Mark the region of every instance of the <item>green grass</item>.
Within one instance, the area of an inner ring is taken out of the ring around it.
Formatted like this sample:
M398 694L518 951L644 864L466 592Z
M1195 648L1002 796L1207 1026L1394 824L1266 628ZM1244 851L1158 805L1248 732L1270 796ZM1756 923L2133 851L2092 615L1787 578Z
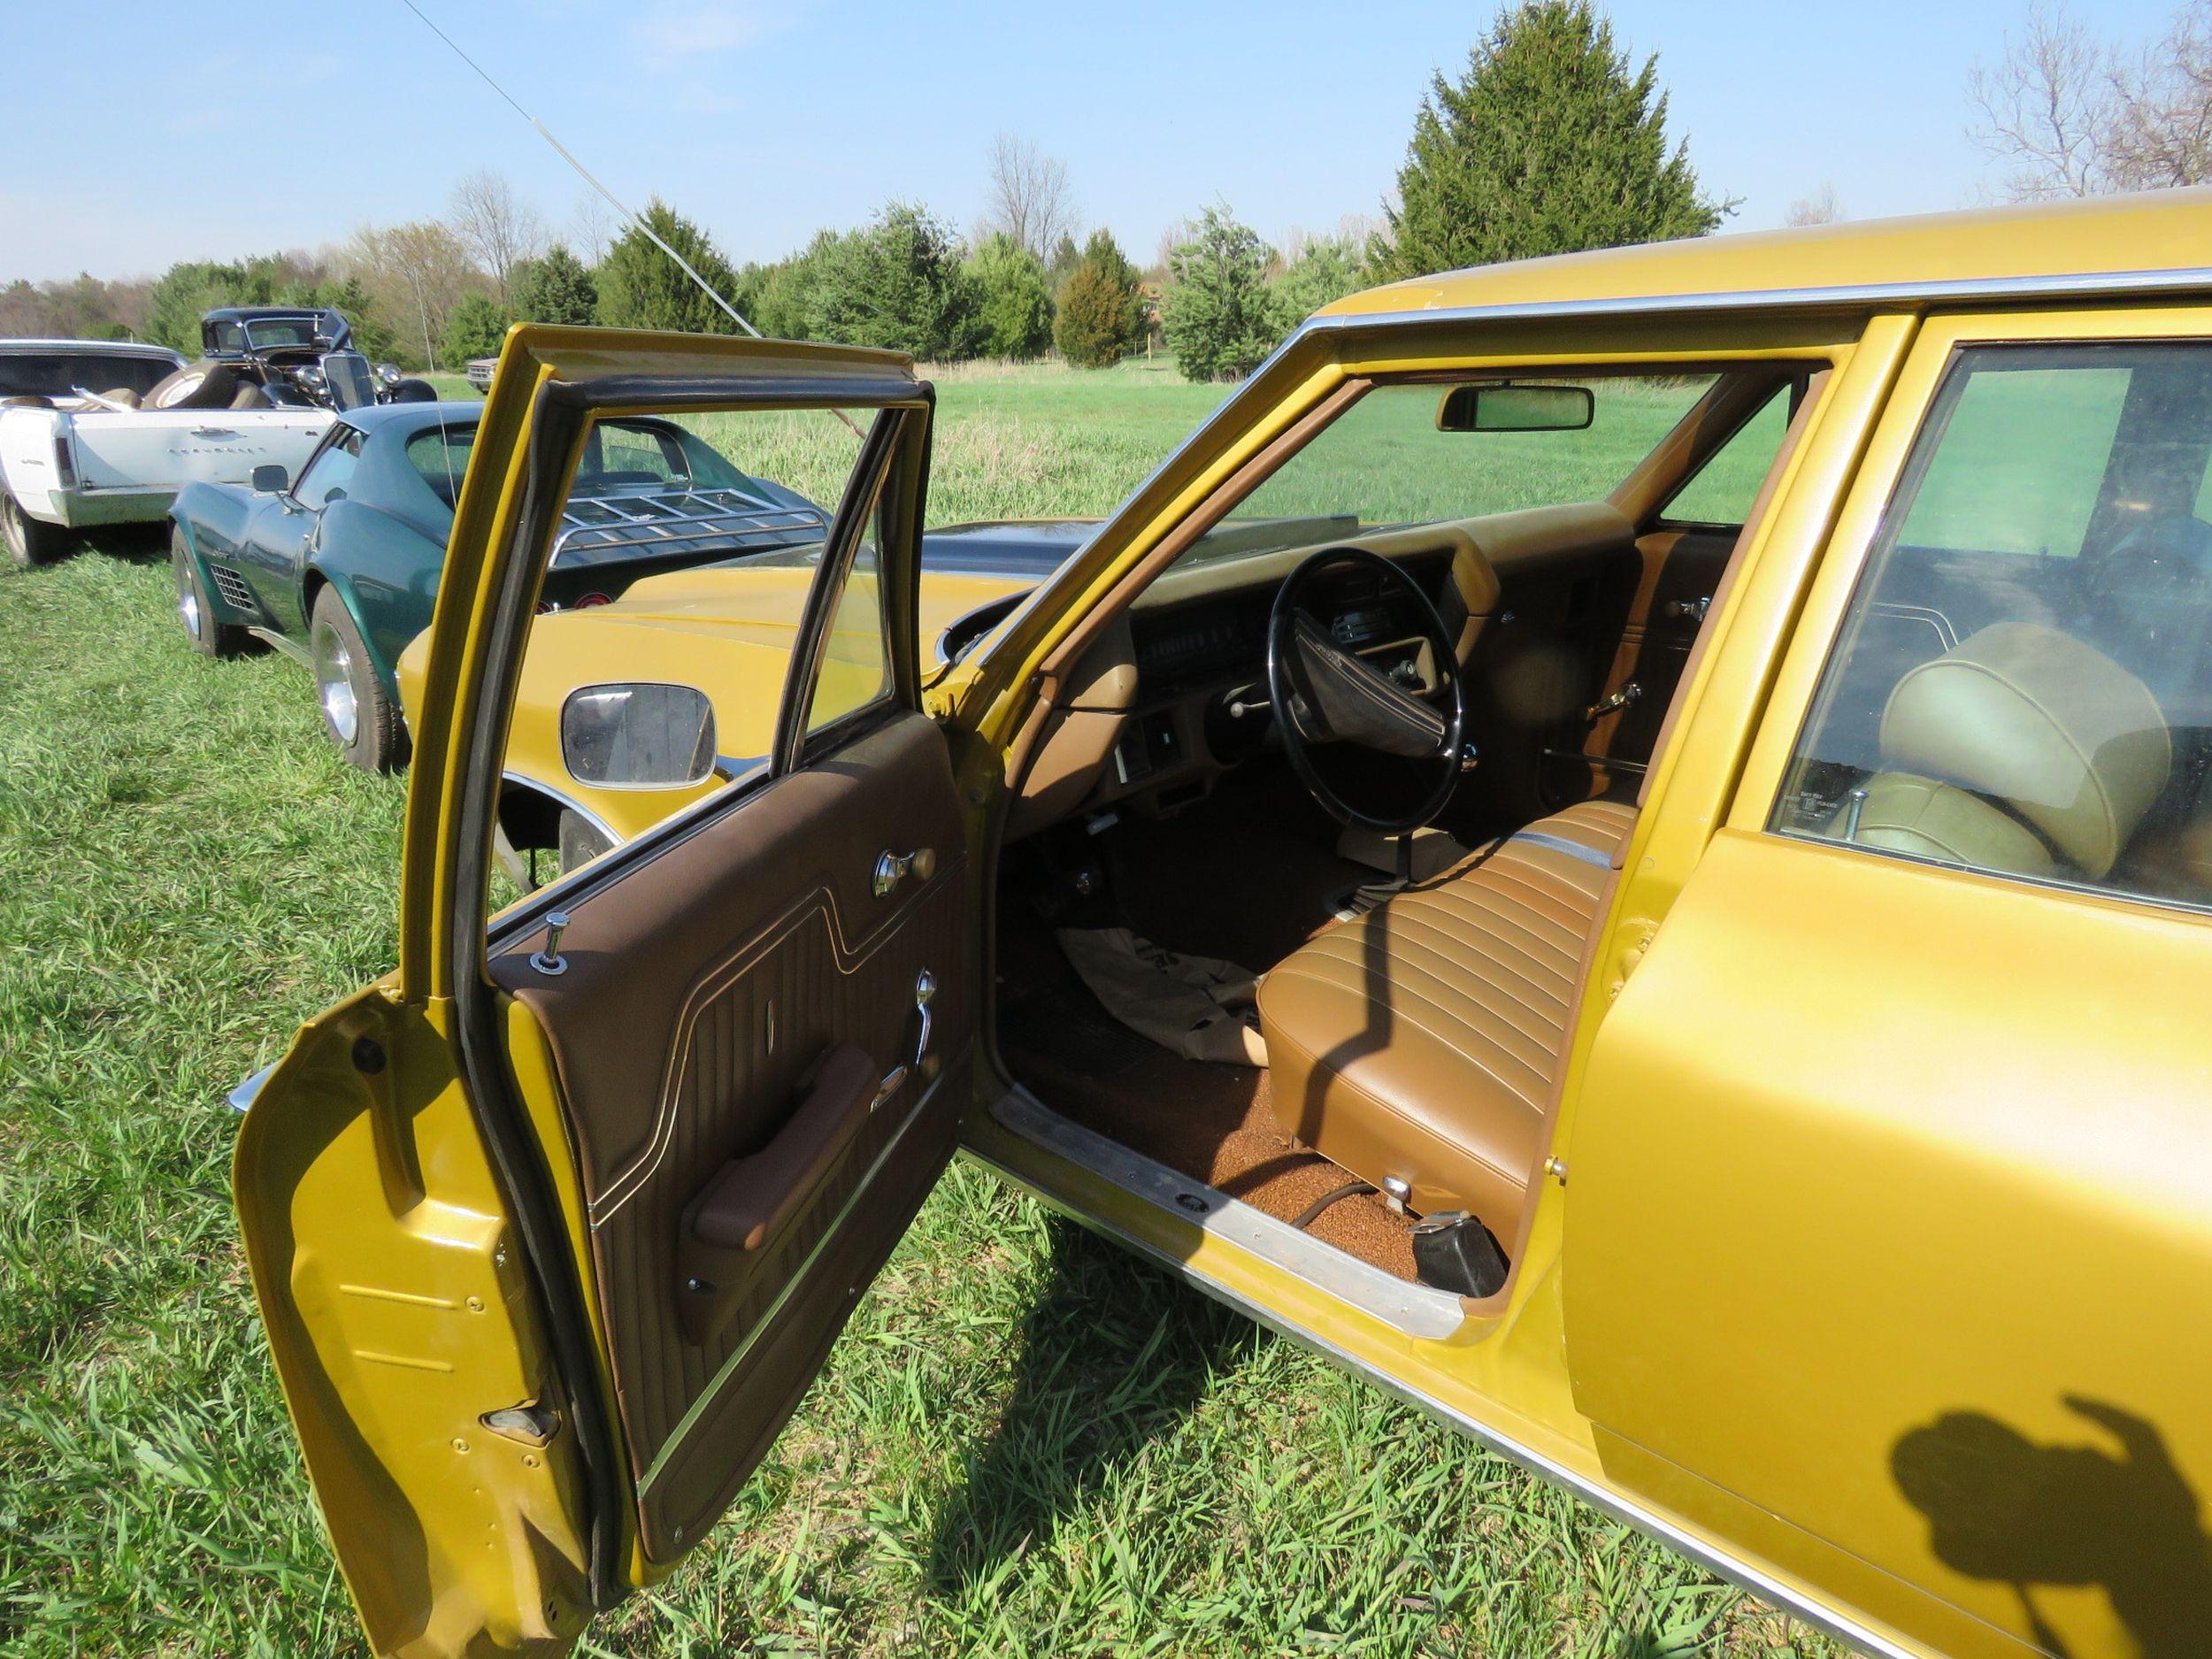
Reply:
M209 663L186 649L156 542L116 538L50 571L0 570L0 1654L351 1655L361 1647L295 1455L236 1248L227 1177L234 1126L222 1091L275 1052L296 1023L392 963L402 783L349 772L321 741L303 674L280 657ZM1061 1223L982 1173L962 1166L941 1187L780 1445L717 1532L670 1582L599 1623L586 1650L598 1655L889 1654L1830 1655L1833 1647L1435 1425ZM1108 376L961 374L948 379L939 514L1107 507L1219 394L1137 367Z

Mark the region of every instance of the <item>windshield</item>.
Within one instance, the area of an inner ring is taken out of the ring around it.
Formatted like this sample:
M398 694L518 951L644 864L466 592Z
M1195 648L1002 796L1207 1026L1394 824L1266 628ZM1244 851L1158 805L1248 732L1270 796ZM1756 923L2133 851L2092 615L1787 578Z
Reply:
M66 398L77 388L97 393L127 390L142 395L174 370L169 360L142 356L89 352L0 352L0 396L43 396Z
M317 319L309 315L291 318L255 319L248 320L221 319L209 326L210 349L230 351L313 346L318 343Z
M1201 561L1313 547L1372 529L1471 518L1535 506L1604 500L1713 385L1714 375L1594 377L1585 382L1594 396L1589 426L1558 431L1447 431L1439 427L1440 404L1448 388L1432 383L1382 385L1370 391L1254 490L1185 557Z

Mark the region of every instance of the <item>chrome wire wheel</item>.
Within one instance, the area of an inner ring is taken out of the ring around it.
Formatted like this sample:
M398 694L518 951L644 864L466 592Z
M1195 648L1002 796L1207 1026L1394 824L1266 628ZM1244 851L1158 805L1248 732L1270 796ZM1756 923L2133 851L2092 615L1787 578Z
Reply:
M317 622L311 635L311 659L320 704L328 726L342 746L351 747L359 733L359 709L352 678L352 655L347 643L336 628L327 622Z
M205 621L199 593L190 565L180 558L173 562L178 611L189 636L196 642L203 639Z

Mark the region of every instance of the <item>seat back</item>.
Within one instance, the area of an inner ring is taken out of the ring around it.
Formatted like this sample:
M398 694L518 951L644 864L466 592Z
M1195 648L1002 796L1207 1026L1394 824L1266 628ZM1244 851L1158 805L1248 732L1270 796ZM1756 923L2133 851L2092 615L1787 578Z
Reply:
M1985 628L1947 653L1903 674L1886 702L1879 731L1885 769L1867 784L1850 838L1860 843L2033 876L2071 871L2100 879L2110 872L2134 831L2166 786L2173 758L2171 738L2157 703L2143 683L2093 648L2055 628L2009 621Z

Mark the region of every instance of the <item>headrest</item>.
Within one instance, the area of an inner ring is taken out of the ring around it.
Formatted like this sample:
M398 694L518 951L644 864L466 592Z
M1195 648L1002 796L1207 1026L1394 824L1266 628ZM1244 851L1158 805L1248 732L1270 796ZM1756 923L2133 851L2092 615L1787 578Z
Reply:
M2147 687L2102 654L2065 634L2041 625L2008 621L1979 631L1946 655L1908 672L1898 682L1883 713L1880 739L1886 764L1936 778L2003 803L2047 837L2061 855L2092 878L2108 874L2132 832L2166 784L2173 754L2166 724Z

